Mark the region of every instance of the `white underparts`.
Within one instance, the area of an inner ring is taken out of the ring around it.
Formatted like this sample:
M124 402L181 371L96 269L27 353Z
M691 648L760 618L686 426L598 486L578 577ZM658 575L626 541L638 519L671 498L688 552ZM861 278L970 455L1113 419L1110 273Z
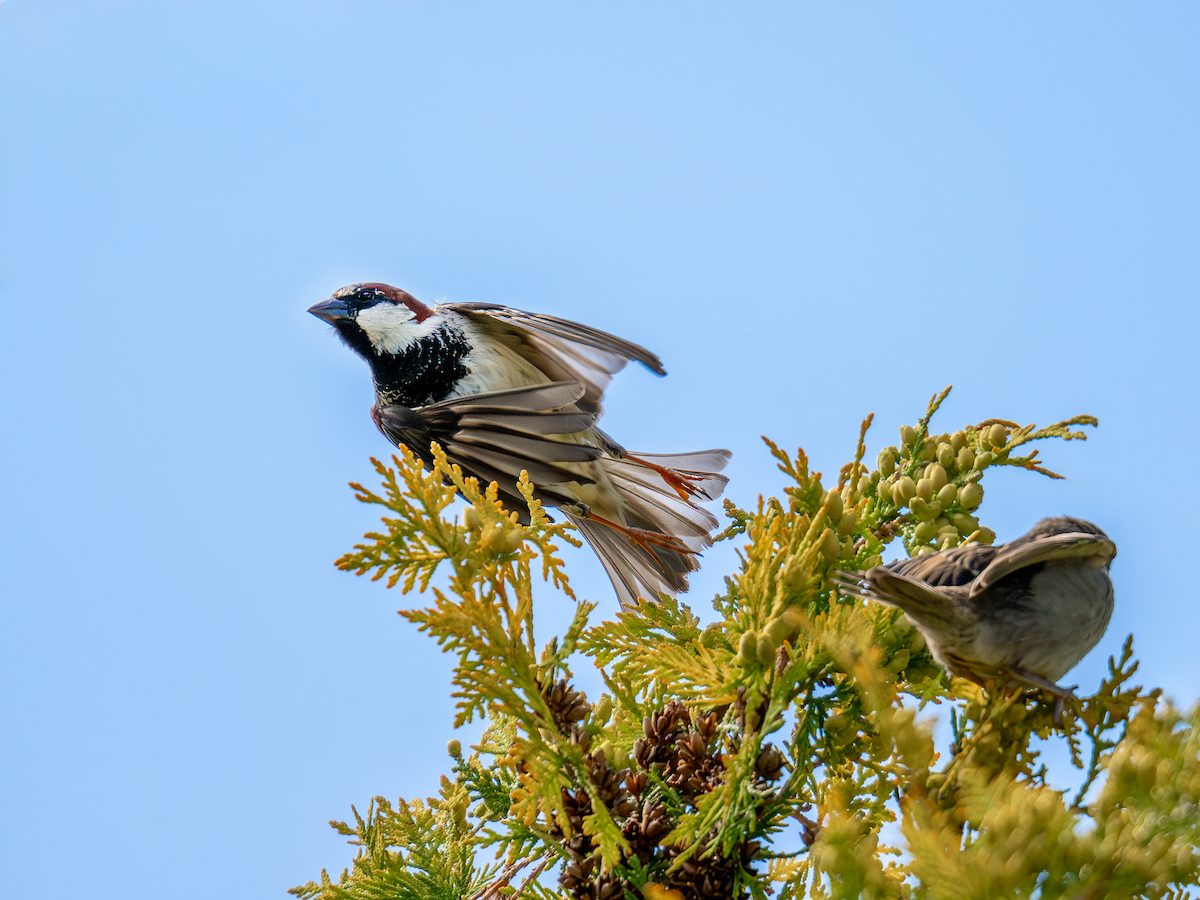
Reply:
M549 381L546 375L512 348L507 346L489 335L482 334L467 321L463 328L466 338L472 349L462 361L469 373L456 387L451 396L467 396L479 393L543 384Z

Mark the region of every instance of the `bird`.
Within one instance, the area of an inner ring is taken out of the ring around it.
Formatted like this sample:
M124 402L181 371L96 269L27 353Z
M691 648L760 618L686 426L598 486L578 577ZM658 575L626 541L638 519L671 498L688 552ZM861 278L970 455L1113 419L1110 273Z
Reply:
M630 453L598 427L602 396L613 375L632 359L660 376L666 374L659 357L639 345L600 330L560 318L489 303L442 303L431 307L408 292L382 282L367 282L345 286L307 310L333 327L344 343L369 364L375 389L372 417L382 434L395 445L406 445L428 468L434 465L429 443L436 441L464 474L497 484L501 501L528 524L527 505L514 486L522 470L527 472L538 500L559 510L574 524L598 556L623 607L635 606L639 597L656 601L659 592L673 595L685 591L718 519L700 504L720 497L728 480L722 473L732 454L725 449L673 454Z
M1059 724L1064 700L1074 698L1074 687L1065 688L1057 684L1098 642L1108 626L1114 606L1114 591L1109 568L1117 552L1114 542L1096 525L1075 517L1042 518L1028 533L1003 545L968 544L873 568L860 575L839 572L839 586L850 594L900 608L922 633L936 661L952 673L982 685L1014 683L1047 690L1056 697L1055 722Z

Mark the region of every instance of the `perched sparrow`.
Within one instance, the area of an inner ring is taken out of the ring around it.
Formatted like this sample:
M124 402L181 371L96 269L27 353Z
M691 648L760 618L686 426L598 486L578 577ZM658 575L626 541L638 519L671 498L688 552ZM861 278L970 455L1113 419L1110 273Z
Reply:
M861 575L843 573L842 586L854 594L901 608L923 634L935 659L954 674L984 684L990 681L1019 683L1045 689L1059 697L1056 721L1064 699L1075 695L1056 683L1092 649L1106 630L1113 608L1114 593L1108 570L1117 547L1097 526L1077 518L1045 518L1024 536L1001 546L969 544L870 569ZM859 578L865 581L865 588L852 581Z
M687 590L687 574L698 569L697 553L712 544L708 533L719 523L711 513L695 504L719 497L728 479L719 474L732 455L726 449L667 455L629 453L596 426L602 395L612 375L633 359L660 375L666 374L656 356L638 345L581 324L491 304L443 304L430 308L406 292L386 284L367 283L345 287L308 311L334 326L343 340L370 365L377 395L372 417L385 436L431 464L430 441L438 441L454 464L484 482L497 481L504 503L528 521L526 507L514 486L521 470L526 470L544 504L559 508L577 526L601 560L624 606L639 597Z

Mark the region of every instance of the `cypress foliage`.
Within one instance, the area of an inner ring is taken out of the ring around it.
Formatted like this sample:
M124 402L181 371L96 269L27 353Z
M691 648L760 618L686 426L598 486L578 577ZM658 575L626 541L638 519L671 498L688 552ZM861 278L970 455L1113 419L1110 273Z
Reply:
M863 463L866 419L853 458L828 486L799 451L794 458L767 442L792 485L748 511L725 502L730 523L720 539L744 541L739 566L713 604L718 621L704 628L686 604L664 597L595 622L595 604L580 601L568 631L539 649L533 639L535 574L575 601L557 546L579 540L544 515L525 477L518 483L533 520L525 527L497 501L497 489L464 477L435 444L430 472L404 447L389 466L376 462L382 493L354 485L360 501L385 507L384 527L338 561L339 566L429 598L430 605L402 613L455 658L456 725L481 717L489 726L469 754L451 740L453 768L432 800L372 800L366 816L332 824L361 847L350 870L290 890L300 898L648 898L654 900L761 898L1185 898L1200 879L1200 707L1186 715L1131 681L1137 667L1130 638L1094 693L1068 702L1060 727L1053 724L1054 698L1036 691L982 687L946 676L900 611L838 593L835 572L867 570L894 540L914 555L995 536L978 518L987 471L1009 465L1056 478L1026 445L1044 439L1084 439L1076 427L1097 423L1084 415L1042 429L997 419L938 435L929 423L948 390L869 467ZM1050 783L1033 738L1064 742L1084 781L1072 797ZM608 690L593 702L573 687L571 665L599 666ZM935 749L928 705L950 712L952 744ZM446 517L457 492L469 504L459 521Z

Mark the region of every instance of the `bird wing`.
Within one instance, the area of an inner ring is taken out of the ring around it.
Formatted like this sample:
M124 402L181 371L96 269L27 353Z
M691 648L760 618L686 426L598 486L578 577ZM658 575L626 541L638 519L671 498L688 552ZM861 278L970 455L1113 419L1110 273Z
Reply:
M555 382L576 381L584 385L585 390L578 404L583 411L598 411L600 400L613 374L621 370L630 359L640 362L658 375L666 374L658 357L643 347L603 331L557 317L527 312L494 304L474 303L453 303L438 307L464 316L489 336L512 347Z
M958 630L967 614L960 602L963 591L952 588L933 587L918 578L898 573L891 567L880 566L870 569L861 576L866 584L866 590L860 592L860 596L900 608L916 623L939 633Z
M987 544L968 544L962 546L897 562L886 567L890 572L934 586L962 586L972 583L988 566L997 553L997 548Z
M974 598L1005 577L1023 568L1054 560L1081 559L1099 556L1104 564L1116 556L1116 545L1105 536L1082 532L1069 532L1037 537L1027 541L1020 539L1001 546L995 556L971 586L970 597Z
M430 443L437 440L451 461L484 483L496 481L506 504L521 512L525 504L513 487L523 469L538 486L538 496L552 502L570 502L572 498L547 486L566 482L589 483L593 480L580 473L579 464L592 462L603 454L599 448L556 438L582 432L594 427L595 415L579 411L575 404L583 395L584 387L577 383L555 383L472 395L415 408L396 405L373 408L372 415L381 432L393 443L406 445L427 465L432 466Z

